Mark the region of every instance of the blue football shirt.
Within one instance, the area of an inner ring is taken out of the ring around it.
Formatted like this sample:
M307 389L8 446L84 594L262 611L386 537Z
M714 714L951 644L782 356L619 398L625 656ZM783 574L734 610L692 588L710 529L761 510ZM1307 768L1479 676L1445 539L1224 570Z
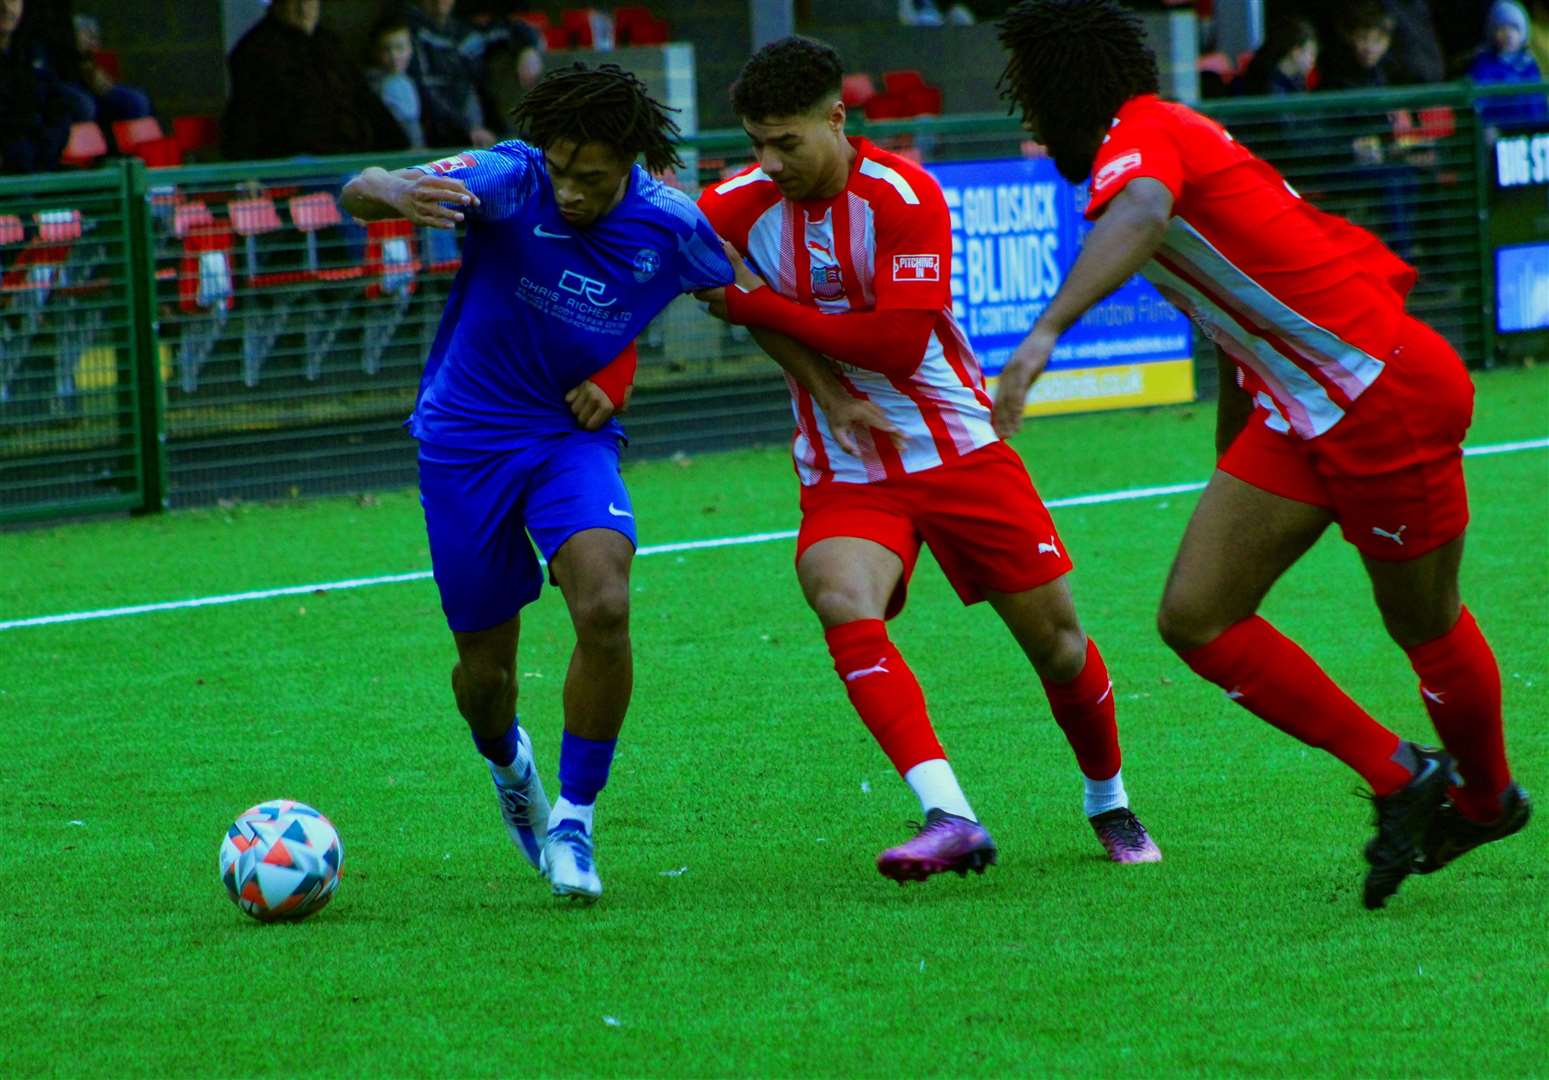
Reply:
M613 360L678 293L728 284L735 278L716 233L691 198L634 166L620 203L587 228L576 228L560 215L540 150L520 141L510 141L419 167L424 172L458 179L479 198L481 206L464 210L467 225L462 257L423 375L410 430L416 438L435 445L481 449L504 449L532 438L577 429L564 395Z

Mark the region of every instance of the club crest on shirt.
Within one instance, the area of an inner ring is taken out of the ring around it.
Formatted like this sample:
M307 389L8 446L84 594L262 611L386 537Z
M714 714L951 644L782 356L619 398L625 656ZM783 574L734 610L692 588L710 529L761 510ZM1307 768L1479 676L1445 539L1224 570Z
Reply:
M633 261L633 275L636 281L640 283L647 282L657 274L661 266L661 255L655 250L646 248L637 252Z
M846 294L840 268L834 265L821 266L814 264L811 268L811 287L814 298L824 300L835 300Z
M465 152L460 154L433 162L423 167L432 173L438 175L445 175L460 169L473 167L478 163L471 152Z

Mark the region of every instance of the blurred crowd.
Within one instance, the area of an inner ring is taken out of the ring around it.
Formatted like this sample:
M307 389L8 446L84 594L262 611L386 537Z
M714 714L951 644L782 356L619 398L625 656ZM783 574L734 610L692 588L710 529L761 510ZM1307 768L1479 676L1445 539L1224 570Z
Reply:
M272 0L265 16L238 41L229 56L230 96L220 122L219 150L233 160L399 150L414 147L486 146L505 135L504 118L517 97L542 74L543 38L535 28L512 16L524 5L508 0L387 0L364 40L346 41L322 20L323 0ZM1412 85L1466 77L1479 84L1536 83L1549 69L1549 0L1269 0L1265 42L1253 54L1201 65L1204 95L1281 95L1308 91ZM75 124L95 122L112 150L113 124L156 114L152 94L117 69L116 54L89 12L75 10L76 0L0 0L0 167L9 174L57 169ZM1481 100L1482 119L1492 127L1549 119L1543 94L1506 94ZM1206 22L1213 5L1194 0Z
M323 0L272 0L264 17L241 37L228 56L230 96L220 120L220 150L223 157L237 160L398 150L414 147L487 146L505 135L503 119L516 97L542 73L542 38L532 26L508 17L518 5L498 0L464 0L461 12L457 0L387 0L364 41L346 41L322 20ZM114 122L155 115L152 98L102 62L117 55L101 41L99 23L88 13L75 11L75 0L0 0L0 152L6 174L58 169L75 124L96 123L112 148Z
M1290 0L1272 4L1264 42L1239 71L1209 71L1203 89L1209 94L1284 95L1316 90L1370 89L1441 82L1465 77L1480 85L1539 82L1549 70L1549 0ZM1479 106L1484 123L1497 125L1549 119L1543 94L1522 94L1484 98Z

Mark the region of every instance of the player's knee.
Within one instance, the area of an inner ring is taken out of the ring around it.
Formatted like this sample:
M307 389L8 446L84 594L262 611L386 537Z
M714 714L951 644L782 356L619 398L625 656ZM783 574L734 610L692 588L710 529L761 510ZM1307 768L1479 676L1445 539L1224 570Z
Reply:
M819 582L807 592L810 605L825 626L836 626L864 619L880 618L881 614L874 599L852 583L843 581Z
M515 687L514 671L502 664L470 660L461 662L453 668L452 682L459 709L463 716L472 722L500 715L507 715L514 709Z
M1078 677L1085 665L1087 654L1087 639L1079 624L1072 622L1052 626L1035 647L1035 654L1032 658L1033 665L1042 679L1055 683L1065 683Z
M1201 608L1168 597L1164 599L1157 613L1157 629L1162 639L1172 650L1180 655L1206 645L1227 628Z
M573 610L576 634L579 641L594 646L615 646L628 641L629 594L626 580L589 589L575 604Z
M1391 638L1401 647L1407 649L1443 636L1456 624L1460 609L1455 606L1440 605L1423 607L1403 607L1396 610L1382 609L1382 616L1384 624Z

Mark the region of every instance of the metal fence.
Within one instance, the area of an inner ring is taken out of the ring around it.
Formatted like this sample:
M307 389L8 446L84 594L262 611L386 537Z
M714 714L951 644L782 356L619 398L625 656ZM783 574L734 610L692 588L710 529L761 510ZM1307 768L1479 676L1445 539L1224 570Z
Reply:
M409 159L345 158L154 169L124 161L92 173L0 180L0 263L5 271L0 323L0 521L116 509L151 509L231 498L270 498L395 486L413 480L413 447L401 429L459 257L454 237L392 221L360 228L340 213L336 197L342 182L368 164L409 165ZM1329 94L1207 103L1242 142L1271 161L1311 200L1373 229L1422 271L1411 305L1476 364L1491 357L1488 267L1483 237L1485 137L1476 121L1471 88L1456 84L1376 94ZM636 451L690 451L786 439L790 425L783 381L743 331L706 318L689 299L679 299L651 324L638 343L641 361L629 427ZM855 126L880 144L924 162L993 159L1037 152L1010 117L973 115ZM749 152L740 131L696 137L677 181L692 191L746 164ZM1198 365L1205 391L1213 381L1214 361Z

